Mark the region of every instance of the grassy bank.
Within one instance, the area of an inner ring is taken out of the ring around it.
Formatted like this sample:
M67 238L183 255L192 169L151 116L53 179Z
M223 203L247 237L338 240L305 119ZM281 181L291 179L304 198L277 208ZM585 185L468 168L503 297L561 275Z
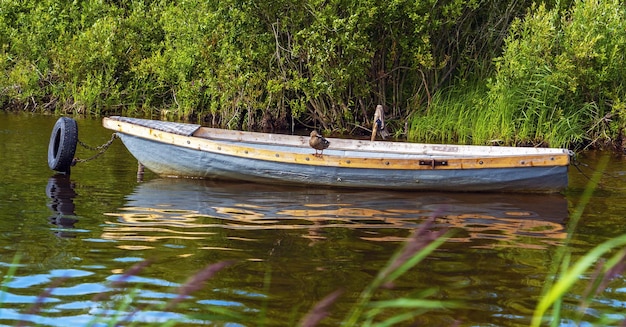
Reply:
M514 145L547 147L551 146L578 149L593 147L621 149L623 129L620 121L608 120L598 107L590 103L566 113L558 107L538 109L528 107L528 102L537 103L537 98L520 96L522 91L519 86L512 86L504 92L493 93L484 85L475 84L455 87L435 94L428 112L411 116L408 134L410 140L437 143L488 145Z
M624 143L624 128L626 124L626 69L626 7L622 1L583 1L574 3L567 11L549 9L543 5L534 6L522 19L514 21L505 42L502 55L495 59L495 71L492 77L472 83L463 81L437 94L427 109L411 116L410 139L481 144L497 143L578 148L593 147L613 147L622 151Z
M326 133L349 134L370 130L376 104L385 105L389 131L397 136L409 135L410 140L481 144L495 143L579 148L611 145L622 150L626 111L626 25L626 7L623 0L597 1L433 1L353 1L283 0L264 3L228 0L216 2L196 1L25 1L1 0L0 17L0 108L7 110L98 116L110 114L198 121L217 127L253 130L284 130L294 128L318 128Z

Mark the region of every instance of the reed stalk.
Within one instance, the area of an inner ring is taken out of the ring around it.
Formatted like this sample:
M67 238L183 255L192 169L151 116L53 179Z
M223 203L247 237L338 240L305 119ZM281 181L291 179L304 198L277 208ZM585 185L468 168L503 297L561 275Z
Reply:
M607 166L609 157L604 155L600 160L585 189L578 204L570 217L567 232L567 236L562 245L558 248L549 277L546 281L542 295L533 314L530 326L537 327L548 321L551 326L559 326L564 298L575 284L580 283L580 276L588 272L594 264L600 262L586 294L583 299L579 309L584 309L588 304L592 296L598 293L608 281L626 268L625 258L626 252L626 234L607 240L594 248L572 264L572 257L569 246L578 224L586 207L589 203ZM617 250L606 262L602 263L601 259L608 254ZM547 312L551 308L551 315L547 317ZM579 324L583 317L579 316Z
M396 253L392 257L371 283L362 291L356 303L346 317L342 326L385 326L414 318L425 310L458 307L460 303L437 300L404 298L387 301L371 301L377 291L383 288L392 288L395 281L422 261L446 241L451 234L445 231L432 231L435 217L433 216L411 235L400 250ZM373 322L378 315L386 309L399 308L407 311L379 323Z
M7 272L3 277L0 283L0 308L1 308L4 302L4 298L7 291L8 285L15 275L16 272L20 262L21 256L20 254L16 254L14 257L12 262Z

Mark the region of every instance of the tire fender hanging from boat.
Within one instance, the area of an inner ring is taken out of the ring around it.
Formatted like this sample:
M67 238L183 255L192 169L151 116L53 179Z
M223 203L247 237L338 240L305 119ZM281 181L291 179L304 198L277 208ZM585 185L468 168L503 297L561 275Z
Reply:
M78 127L75 120L67 117L60 117L54 125L51 135L48 150L48 166L53 170L64 173L69 173L72 165L78 140Z

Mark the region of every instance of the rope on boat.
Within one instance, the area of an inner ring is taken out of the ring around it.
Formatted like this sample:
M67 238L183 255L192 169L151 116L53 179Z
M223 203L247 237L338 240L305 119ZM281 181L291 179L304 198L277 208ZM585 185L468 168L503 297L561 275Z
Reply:
M74 158L72 162L72 166L74 166L78 163L81 163L90 161L95 159L102 155L111 145L117 137L117 133L113 133L110 140L105 143L102 145L95 147L90 146L86 144L79 139L78 142L81 146L89 150L94 151L99 151L96 154L86 159Z

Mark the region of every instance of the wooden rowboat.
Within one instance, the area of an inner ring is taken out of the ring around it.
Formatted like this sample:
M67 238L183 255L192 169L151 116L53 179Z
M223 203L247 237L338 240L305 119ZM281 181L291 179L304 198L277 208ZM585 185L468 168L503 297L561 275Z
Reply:
M449 145L425 144L329 138L330 147L317 157L309 144L309 137L289 135L237 131L209 128L194 124L168 122L115 116L103 119L103 126L116 132L132 155L144 166L158 175L197 178L208 178L278 184L293 184L338 187L411 190L539 192L557 192L568 186L567 172L570 161L570 151L566 149L518 147Z

